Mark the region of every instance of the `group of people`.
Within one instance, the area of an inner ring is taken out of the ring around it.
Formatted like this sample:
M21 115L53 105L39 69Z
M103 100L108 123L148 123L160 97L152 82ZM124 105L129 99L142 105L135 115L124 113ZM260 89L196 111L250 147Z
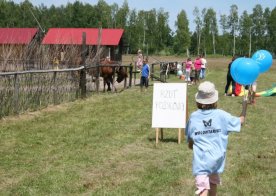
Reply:
M207 61L204 55L198 55L194 61L192 61L190 57L184 62L183 63L185 66L185 81L189 82L188 83L188 85L197 84L197 81L198 83L200 79L204 79L206 76L206 71Z
M195 175L196 194L202 196L212 195L215 196L217 192L217 185L221 184L220 175L224 170L225 164L229 132L240 132L241 126L245 120L245 113L244 109L239 117L234 116L227 112L217 108L217 103L219 98L218 93L213 82L205 81L198 85L198 90L195 96L195 101L198 109L191 114L186 126L185 132L186 138L187 136L188 147L193 150L193 164L192 168L194 177ZM205 72L207 61L203 56L198 56L194 62L189 57L185 63L186 81L192 84L196 84L200 78L205 79ZM148 81L150 74L150 68L146 59L142 59L141 71L141 84L140 82L141 90L145 85L146 89L148 86ZM229 72L227 75L227 89L233 80L230 73L231 63L229 64Z
M206 75L206 71L207 61L204 55L198 55L194 61L192 61L190 57L184 62L183 62L185 73L185 81L187 81L188 85L196 84L198 83L200 79L205 79ZM135 63L135 70L141 72L141 78L140 85L141 89L144 87L148 88L148 80L150 76L150 69L148 63L148 59L144 58L141 50L139 49L137 53L137 59ZM181 74L182 73L183 67L179 64L177 62L177 72L181 70Z
M242 85L236 82L235 81L232 76L231 73L231 69L232 63L239 57L234 55L231 61L228 66L228 69L226 79L226 83L224 91L224 95L227 96L234 96L232 97L238 96L241 92ZM251 94L251 98L250 103L254 104L255 102L255 96L257 87L257 83L256 81L251 85L246 85L244 90L246 90L250 92Z

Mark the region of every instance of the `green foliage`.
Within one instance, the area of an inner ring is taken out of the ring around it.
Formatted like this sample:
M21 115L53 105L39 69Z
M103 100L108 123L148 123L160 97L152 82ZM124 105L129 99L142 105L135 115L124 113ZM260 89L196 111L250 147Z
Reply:
M185 141L177 145L177 129L164 129L164 140L155 145L155 131L151 126L152 104L152 86L145 92L141 93L139 87L134 87L119 93L95 94L90 98L59 106L51 107L43 111L27 114L13 118L8 118L0 120L0 174L0 195L194 195L195 187L191 169L192 161L192 151L188 149ZM241 133L230 133L225 172L221 176L224 183L218 187L218 195L261 195L274 196L276 191L275 182L275 160L276 156L275 141L276 137L275 130L276 117L275 108L275 97L261 97L257 99L256 105L248 105L246 123L242 128ZM223 97L227 66L230 58L219 58L213 59L207 58L208 62L207 79L215 83L220 95L218 107L236 115L240 115L242 97ZM270 71L261 75L258 80L258 91L270 88L275 81L276 73L275 66ZM194 98L197 86L188 86L188 104L189 114L196 109ZM172 74L168 82L183 82Z
M186 52L186 51L190 46L190 42L189 27L189 22L187 18L186 12L183 10L181 10L181 11L177 17L176 26L177 27L174 46L174 51L177 53L182 53Z
M274 53L275 55L276 53L276 49L275 45L276 41L276 6L271 12L270 18L269 16L268 19L268 30L270 37L270 43L269 45L271 49Z
M169 13L162 8L152 9L147 11L143 10L130 9L127 0L120 6L116 3L110 5L104 0L98 0L96 4L84 3L81 1L68 2L66 5L45 7L45 5L34 6L31 1L27 0L17 4L12 1L0 0L0 27L37 27L47 31L48 28L70 27L97 28L100 26L104 28L121 28L125 29L124 38L125 53L136 53L138 49L142 49L144 54L156 54L168 48L176 54L196 54L200 53L213 54L217 53L230 55L237 54L248 54L249 50L249 29L251 29L252 43L252 53L260 49L265 49L271 51L275 54L276 49L275 40L275 7L271 12L269 8L264 8L259 4L255 6L251 13L244 13L239 17L239 9L237 5L231 5L229 14L219 16L220 29L219 29L216 15L218 11L211 8L204 8L201 10L197 7L194 8L195 21L188 21L185 10L181 10L178 14L175 33L169 26ZM189 22L195 22L197 29L188 30Z

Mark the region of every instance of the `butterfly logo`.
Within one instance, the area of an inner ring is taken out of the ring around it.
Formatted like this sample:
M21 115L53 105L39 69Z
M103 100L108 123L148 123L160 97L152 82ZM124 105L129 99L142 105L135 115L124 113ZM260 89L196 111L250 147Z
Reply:
M205 127L211 127L212 123L212 119L211 119L208 121L203 120L203 123Z

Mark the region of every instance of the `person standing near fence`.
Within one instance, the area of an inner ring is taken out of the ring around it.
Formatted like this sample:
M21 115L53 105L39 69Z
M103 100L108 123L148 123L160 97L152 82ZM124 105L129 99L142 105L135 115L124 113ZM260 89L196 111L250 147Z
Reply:
M141 71L143 64L143 58L142 51L139 49L137 53L136 68L137 71Z
M150 70L150 68L148 64L148 59L144 59L143 61L143 65L141 73L140 86L141 93L144 89L144 86L147 90L149 84Z

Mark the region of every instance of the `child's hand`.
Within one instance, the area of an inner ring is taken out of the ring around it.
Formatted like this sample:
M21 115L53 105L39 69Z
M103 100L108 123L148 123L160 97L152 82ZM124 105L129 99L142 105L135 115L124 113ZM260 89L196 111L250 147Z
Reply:
M193 150L193 144L194 144L193 140L189 140L188 145L189 149Z
M245 117L244 116L240 116L241 125L242 124L245 122Z

